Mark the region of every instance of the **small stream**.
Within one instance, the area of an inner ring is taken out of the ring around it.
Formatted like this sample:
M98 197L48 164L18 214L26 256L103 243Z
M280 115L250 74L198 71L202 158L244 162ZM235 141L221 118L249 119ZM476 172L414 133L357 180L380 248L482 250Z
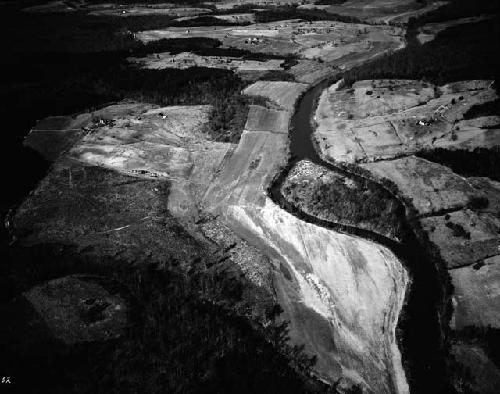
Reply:
M430 257L428 252L418 240L412 227L403 213L401 218L405 228L405 237L401 243L396 242L373 232L349 226L336 224L313 217L290 206L281 195L280 188L292 167L299 161L305 159L351 178L357 176L322 160L317 151L313 142L313 130L312 119L317 101L323 90L329 86L335 79L330 79L321 82L306 92L300 101L292 119L290 139L290 159L288 165L275 179L268 191L272 200L290 213L302 220L313 224L375 241L391 249L409 272L412 282L406 295L405 304L398 320L397 333L398 346L402 356L404 370L412 393L445 392L449 389L447 379L443 328L441 324L444 307L445 284L435 259ZM406 212L403 206L401 212Z

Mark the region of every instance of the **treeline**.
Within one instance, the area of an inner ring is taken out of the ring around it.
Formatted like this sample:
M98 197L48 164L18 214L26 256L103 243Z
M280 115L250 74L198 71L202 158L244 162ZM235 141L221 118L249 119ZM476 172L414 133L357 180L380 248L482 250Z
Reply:
M204 8L211 8L207 6L203 0L171 0L167 1L163 0L118 0L120 1L114 0L87 0L87 3L94 4L100 4L104 3L109 4L109 3L126 4L144 4L148 5L149 4L153 5L162 4L171 4L191 6L198 6ZM215 3L222 0L214 0L211 2Z
M409 23L411 27L416 25L420 26L426 23L434 23L439 22L486 14L494 14L498 15L499 11L499 2L488 0L478 0L474 1L466 0L451 0L433 11L422 15L416 18L414 17L410 18Z
M494 116L492 115L500 116L500 99L497 99L483 103L474 105L464 114L464 119L471 119L483 116ZM494 83L494 87L498 92L498 80Z
M297 63L296 56L292 55L286 56L268 53L253 52L246 49L227 47L222 47L222 42L218 39L203 37L191 37L187 38L176 38L155 40L144 44L139 44L131 52L131 56L144 56L152 53L165 52L169 52L174 54L184 52L192 52L202 56L216 56L239 57L248 60L266 61L272 59L281 59L285 58L285 68L293 65Z
M463 176L478 177L486 177L500 182L500 147L494 147L492 148L476 148L472 151L462 150L451 150L438 148L428 151L419 152L418 156L433 162L447 166L454 172Z
M74 113L124 99L139 100L164 106L171 105L192 105L209 104L214 106L213 130L217 130L217 138L224 140L223 133L231 131L232 135L242 131L244 120L235 116L245 109L245 100L240 93L247 84L231 71L207 68L193 68L185 70L172 69L162 70L147 70L130 67L116 54L73 55L69 54L48 54L39 57L37 63L30 63L29 56L23 57L22 61L8 67L3 74L4 89L0 93L0 97L6 104L1 111L12 121L29 109L29 118L31 122L49 115ZM23 117L17 124L24 123L28 117ZM29 124L23 129L23 135L29 128ZM19 78L12 78L12 74L17 74Z
M182 27L187 27L210 26L234 26L236 25L243 26L251 24L250 22L240 22L228 20L217 18L211 15L203 15L195 18L181 21L177 21L171 25L173 26Z
M220 50L222 43L221 41L213 38L203 37L191 37L187 38L171 38L169 39L165 38L145 43L140 43L132 50L131 55L134 56L144 56L153 53L167 52L178 53L189 51L200 54L206 51L208 52Z
M114 16L93 16L81 11L60 14L28 13L17 10L5 12L0 13L0 21L4 33L0 37L0 43L3 49L3 62L11 56L21 53L64 52L79 53L121 51L127 51L136 47L137 43L132 34L139 31L165 28L175 23L174 17L162 15L132 16L128 17Z
M335 224L345 225L362 230L366 230L393 240L403 238L402 218L404 217L404 210L402 205L385 189L374 182L362 177L355 177L349 178L349 185L346 185L346 178L342 175L335 173L325 179L320 178L306 182L299 180L287 180L280 190L281 196L289 203L291 208L301 211L318 219Z
M339 221L357 224L367 225L376 232L383 234L387 234L391 237L400 237L402 232L401 227L401 220L402 214L401 207L397 200L384 189L372 182L362 178L356 179L354 189L347 186L342 178L338 177L334 181L326 183L320 182L315 185L312 192L311 203L317 209L324 212L332 212L332 215L337 217Z
M308 9L299 9L295 6L291 5L289 6L282 6L271 8L255 13L255 19L257 23L266 23L291 19L302 19L308 21L318 21L323 20L336 21L350 23L361 23L358 18L328 13L322 10Z
M62 393L66 392L155 393L226 393L327 392L327 387L309 378L314 359L306 355L302 348L288 345L288 323L277 320L281 310L278 306L269 310L268 317L272 323L265 328L255 324L234 310L233 305L241 302L242 285L236 274L225 274L223 270L206 270L206 262L202 257L191 266L189 274L182 272L181 263L166 256L162 267L156 266L134 268L124 263L100 261L71 262L71 255L51 254L48 249L38 248L36 262L17 261L21 265L35 264L36 268L29 272L44 277L43 270L50 271L49 275L57 277L57 271L104 275L101 280L113 282L113 292L119 291L128 301L132 311L129 315L132 324L123 340L67 346L56 341L21 337L31 332L22 330L11 331L11 336L2 335L2 355L0 365L17 379L16 385L20 392L45 392ZM23 304L15 303L11 306L18 309L16 316L11 315L10 325L19 323L18 316ZM13 312L2 305L2 312ZM62 250L54 245L54 251Z
M320 5L339 5L344 3L348 0L318 0L320 1L316 1L315 4Z
M241 57L245 59L263 61L279 57L273 55L254 53L243 49L220 48L221 42L215 39L199 37L190 38L164 39L145 44L136 44L128 51L116 51L97 53L40 53L34 58L32 53L18 54L0 65L0 81L3 86L0 96L0 100L6 103L0 110L9 121L16 118L14 130L19 128L21 133L25 134L34 121L49 115L75 113L124 99L130 99L148 102L164 106L209 104L214 106L211 122L207 130L216 140L236 142L244 126L248 109L248 99L240 94L248 83L229 70L206 68L146 70L128 65L125 58L129 56L145 56L151 53L167 51L175 54L188 50L200 55ZM263 79L294 79L284 71L265 74ZM294 64L295 58L285 58L285 66ZM28 116L22 115L26 108L30 108Z
M60 221L64 243L24 245L20 241L1 250L4 258L0 267L0 312L9 318L9 324L0 325L0 369L16 379L16 392L79 393L282 393L324 392L328 388L309 377L315 359L304 353L302 348L288 344L288 324L280 317L281 309L266 290L256 287L246 279L238 265L229 259L227 251L210 249L189 234L168 210L169 183L132 179L101 167L78 167L51 172L46 181L47 188L37 196L33 206L39 207L35 215L20 215L14 226L15 233L21 240L40 223ZM53 338L49 329L32 324L38 320L28 304L15 298L36 284L73 274L85 275L87 281L96 282L113 294L119 294L128 304L128 327L122 338L101 343L84 343L68 347ZM118 222L142 216L145 211L155 216L154 223L144 231L133 230L109 237L102 231ZM75 229L89 237L84 248L72 244ZM154 200L135 198L154 188L156 196ZM71 185L66 176L72 172Z
M358 80L383 78L398 79L423 79L438 84L459 80L472 79L498 79L500 68L498 50L500 42L499 35L498 19L450 28L438 34L435 40L421 45L415 40L410 40L407 47L394 53L389 53L381 57L357 67L344 73L344 78L348 86Z

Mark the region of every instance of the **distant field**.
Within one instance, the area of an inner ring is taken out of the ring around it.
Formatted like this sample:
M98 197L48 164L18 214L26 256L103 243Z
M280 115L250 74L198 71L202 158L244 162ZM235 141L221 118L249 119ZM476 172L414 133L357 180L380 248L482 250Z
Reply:
M414 0L361 0L333 1L325 0L312 5L308 5L300 6L299 9L319 9L330 14L340 15L340 16L356 18L365 21L375 23L406 23L409 18L415 17L436 9L446 3L443 1L439 2L435 1L422 2Z
M500 65L498 56L500 45L499 22L498 17L481 22L453 27L439 33L434 40L422 45L410 40L407 47L393 54L388 54L380 58L364 64L345 73L345 79L349 84L357 80L387 78L424 79L440 84L453 81L469 79L497 79L500 74Z

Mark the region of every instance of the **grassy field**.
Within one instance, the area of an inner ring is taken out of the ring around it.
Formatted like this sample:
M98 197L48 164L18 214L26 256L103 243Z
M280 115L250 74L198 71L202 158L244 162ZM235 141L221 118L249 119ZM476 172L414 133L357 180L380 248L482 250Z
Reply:
M33 153L22 148L22 140L36 121L50 115L61 114L71 114L103 106L108 103L124 99L142 100L162 105L185 104L211 104L215 106L207 132L217 140L236 141L244 125L249 102L239 93L248 84L229 71L208 69L155 71L134 69L127 64L126 57L136 54L146 54L161 50L181 50L194 47L192 40L175 40L148 46L135 41L131 32L144 29L164 27L171 22L168 18L146 17L115 18L105 17L85 17L81 14L56 14L40 15L21 13L4 6L0 18L4 33L0 38L4 51L0 60L0 115L5 130L1 153L1 165L17 169L7 173L5 183L11 185L2 197L0 213L5 214L9 207L28 192L49 166ZM214 50L220 44L216 41L197 39L195 50Z

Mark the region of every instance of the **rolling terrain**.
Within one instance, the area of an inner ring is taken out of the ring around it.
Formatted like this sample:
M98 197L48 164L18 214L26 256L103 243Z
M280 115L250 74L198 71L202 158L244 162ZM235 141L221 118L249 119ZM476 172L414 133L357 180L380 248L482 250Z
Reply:
M498 19L489 8L468 15L459 0L449 20L442 13L455 3L408 1L403 2L351 0L340 2L238 2L230 1L170 3L126 1L119 5L97 1L1 3L3 8L21 21L1 67L13 77L2 80L6 125L12 129L12 153L21 152L10 163L25 182L6 193L2 273L2 310L13 317L1 332L4 355L1 365L24 392L35 392L32 381L51 392L236 392L493 393L500 380L498 363L499 295L499 180L495 168L499 146L498 84L492 45L487 49L475 39L490 34ZM449 31L473 32L463 46L486 59L483 66L457 50ZM449 48L451 55L437 54L435 64L417 54L434 54L437 48ZM81 380L88 373L94 373L93 382ZM5 18L8 30L17 25Z

